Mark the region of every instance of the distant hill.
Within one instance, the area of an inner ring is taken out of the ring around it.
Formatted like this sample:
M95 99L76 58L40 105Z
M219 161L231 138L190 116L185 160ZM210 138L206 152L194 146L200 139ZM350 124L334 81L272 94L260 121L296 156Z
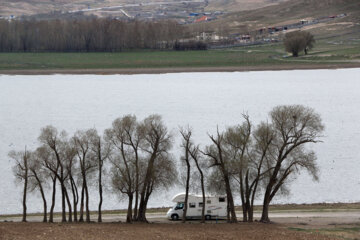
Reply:
M90 8L95 8L111 6L116 6L122 4L142 3L157 2L179 2L183 0L0 0L0 16L6 16L13 15L17 16L26 15L31 15L43 13L48 13L54 11L69 11ZM217 10L231 12L235 11L255 9L279 3L288 0L207 0L208 4L205 10Z
M329 28L334 32L344 32L344 30L349 29L352 31L360 31L360 0L288 0L290 1L285 1L280 4L272 5L245 11L234 11L221 18L206 25L210 29L217 30L223 26L226 26L228 31L233 33L256 30L265 27L271 27L284 25L298 22L303 19L312 19L323 18L345 14L347 17L337 18L325 24L319 24L311 26L311 29L315 30L320 29L324 35Z
M208 9L223 9L223 10L232 12L236 11L249 10L256 9L272 5L275 5L282 2L289 1L287 0L219 0L210 0L209 3Z

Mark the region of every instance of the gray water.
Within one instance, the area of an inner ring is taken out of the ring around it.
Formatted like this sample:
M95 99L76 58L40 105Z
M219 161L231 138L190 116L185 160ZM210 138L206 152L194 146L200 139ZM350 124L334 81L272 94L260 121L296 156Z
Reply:
M9 76L0 74L0 214L21 213L21 185L16 185L11 171L12 163L7 155L10 150L23 150L25 145L30 149L38 145L37 138L42 127L51 124L72 134L78 129L96 127L100 132L109 127L115 118L128 114L136 114L140 120L152 113L162 114L165 123L176 137L173 152L179 158L179 138L177 128L188 124L194 129L196 142L204 146L209 143L207 133L215 133L217 125L222 129L227 126L240 123L242 113L248 112L253 122L257 123L268 118L268 113L275 105L292 104L302 104L313 108L320 113L326 127L325 136L322 143L313 147L317 154L320 168L320 182L315 182L305 173L300 175L291 183L291 195L278 197L275 202L282 203L347 202L360 202L360 76L360 69L343 69L339 70L306 70L222 73L185 73L146 75L112 75L108 76L90 75ZM177 187L165 192L154 195L150 202L150 207L172 205L171 198L175 193L183 191ZM127 204L109 191L104 203L104 209L125 208ZM38 195L32 194L28 201L28 211L33 212L42 211L42 203ZM96 189L94 185L90 208L96 210L97 198ZM61 201L57 201L57 210Z

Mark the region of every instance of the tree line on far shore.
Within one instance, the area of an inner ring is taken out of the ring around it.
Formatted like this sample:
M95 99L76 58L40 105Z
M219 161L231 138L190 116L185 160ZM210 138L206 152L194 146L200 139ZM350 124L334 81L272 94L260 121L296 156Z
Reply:
M89 187L96 183L99 195L98 214L98 222L102 222L103 189L105 185L128 201L127 218L128 223L135 221L147 222L146 215L147 205L152 193L162 191L181 181L186 193L185 198L183 221L186 221L189 190L201 192L204 199L207 194L226 194L228 222L237 222L235 208L234 195L240 195L244 222L253 222L254 198L263 198L262 222L269 222L269 205L277 194L286 193L290 190L287 183L304 169L317 181L316 153L306 147L309 143L318 143L324 128L320 116L313 109L300 105L276 106L269 114L270 120L254 125L247 114L243 114L243 121L237 125L228 127L223 131L217 130L215 134L208 134L211 141L210 145L203 147L193 141L193 130L189 126L180 128L182 156L176 158L170 152L173 145L174 136L170 134L160 115L152 115L139 122L135 115L127 115L113 121L112 126L100 136L96 129L80 130L70 137L65 131L59 132L54 126L47 126L41 129L38 148L32 151L12 151L8 154L15 162L13 169L16 179L23 183L23 221L26 221L27 211L26 203L27 193L38 191L42 198L44 207L43 222L53 222L57 186L61 191L62 221L90 222ZM47 194L51 194L51 204L48 218ZM205 222L205 200L202 206L202 221ZM104 172L108 172L108 177L104 179Z
M106 18L87 18L83 19L51 20L14 20L12 21L0 20L0 52L105 52L110 52L134 49L173 49L176 40L184 38L186 34L185 27L173 21L167 20L155 22L145 21L129 21Z

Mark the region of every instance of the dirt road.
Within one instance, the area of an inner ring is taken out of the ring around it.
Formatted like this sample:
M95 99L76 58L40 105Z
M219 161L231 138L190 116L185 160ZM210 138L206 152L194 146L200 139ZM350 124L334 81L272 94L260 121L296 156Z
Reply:
M297 224L304 225L304 223L310 224L323 225L325 226L331 224L347 224L360 223L360 210L328 210L324 209L326 210L316 211L312 210L308 211L296 210L293 211L289 210L282 210L270 212L270 218L273 222L283 224ZM166 217L165 213L158 212L160 213L148 213L147 218L150 222L157 223L174 223L173 221L169 221ZM108 214L103 214L103 222L126 222L126 214L110 214L106 213ZM17 216L13 217L9 216L0 216L0 221L17 222L21 222L21 216ZM41 222L43 218L39 215L35 216L28 216L27 219L30 222ZM260 212L255 212L254 215L255 219L260 219ZM55 222L60 222L60 214L55 217ZM241 212L237 212L238 220L241 221ZM95 220L97 219L97 215L91 215L91 219ZM195 223L198 221L192 221Z

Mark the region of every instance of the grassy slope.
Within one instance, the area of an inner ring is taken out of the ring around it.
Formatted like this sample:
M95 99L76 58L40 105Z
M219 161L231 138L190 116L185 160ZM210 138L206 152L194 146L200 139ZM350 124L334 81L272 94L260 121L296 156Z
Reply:
M185 52L165 51L143 51L115 53L0 53L0 70L19 69L90 69L117 68L136 68L179 67L201 67L224 66L256 65L263 64L272 64L279 61L268 58L269 52L258 52L248 53L243 50L239 50L231 51L227 50L223 51L211 50L213 51L189 51Z

